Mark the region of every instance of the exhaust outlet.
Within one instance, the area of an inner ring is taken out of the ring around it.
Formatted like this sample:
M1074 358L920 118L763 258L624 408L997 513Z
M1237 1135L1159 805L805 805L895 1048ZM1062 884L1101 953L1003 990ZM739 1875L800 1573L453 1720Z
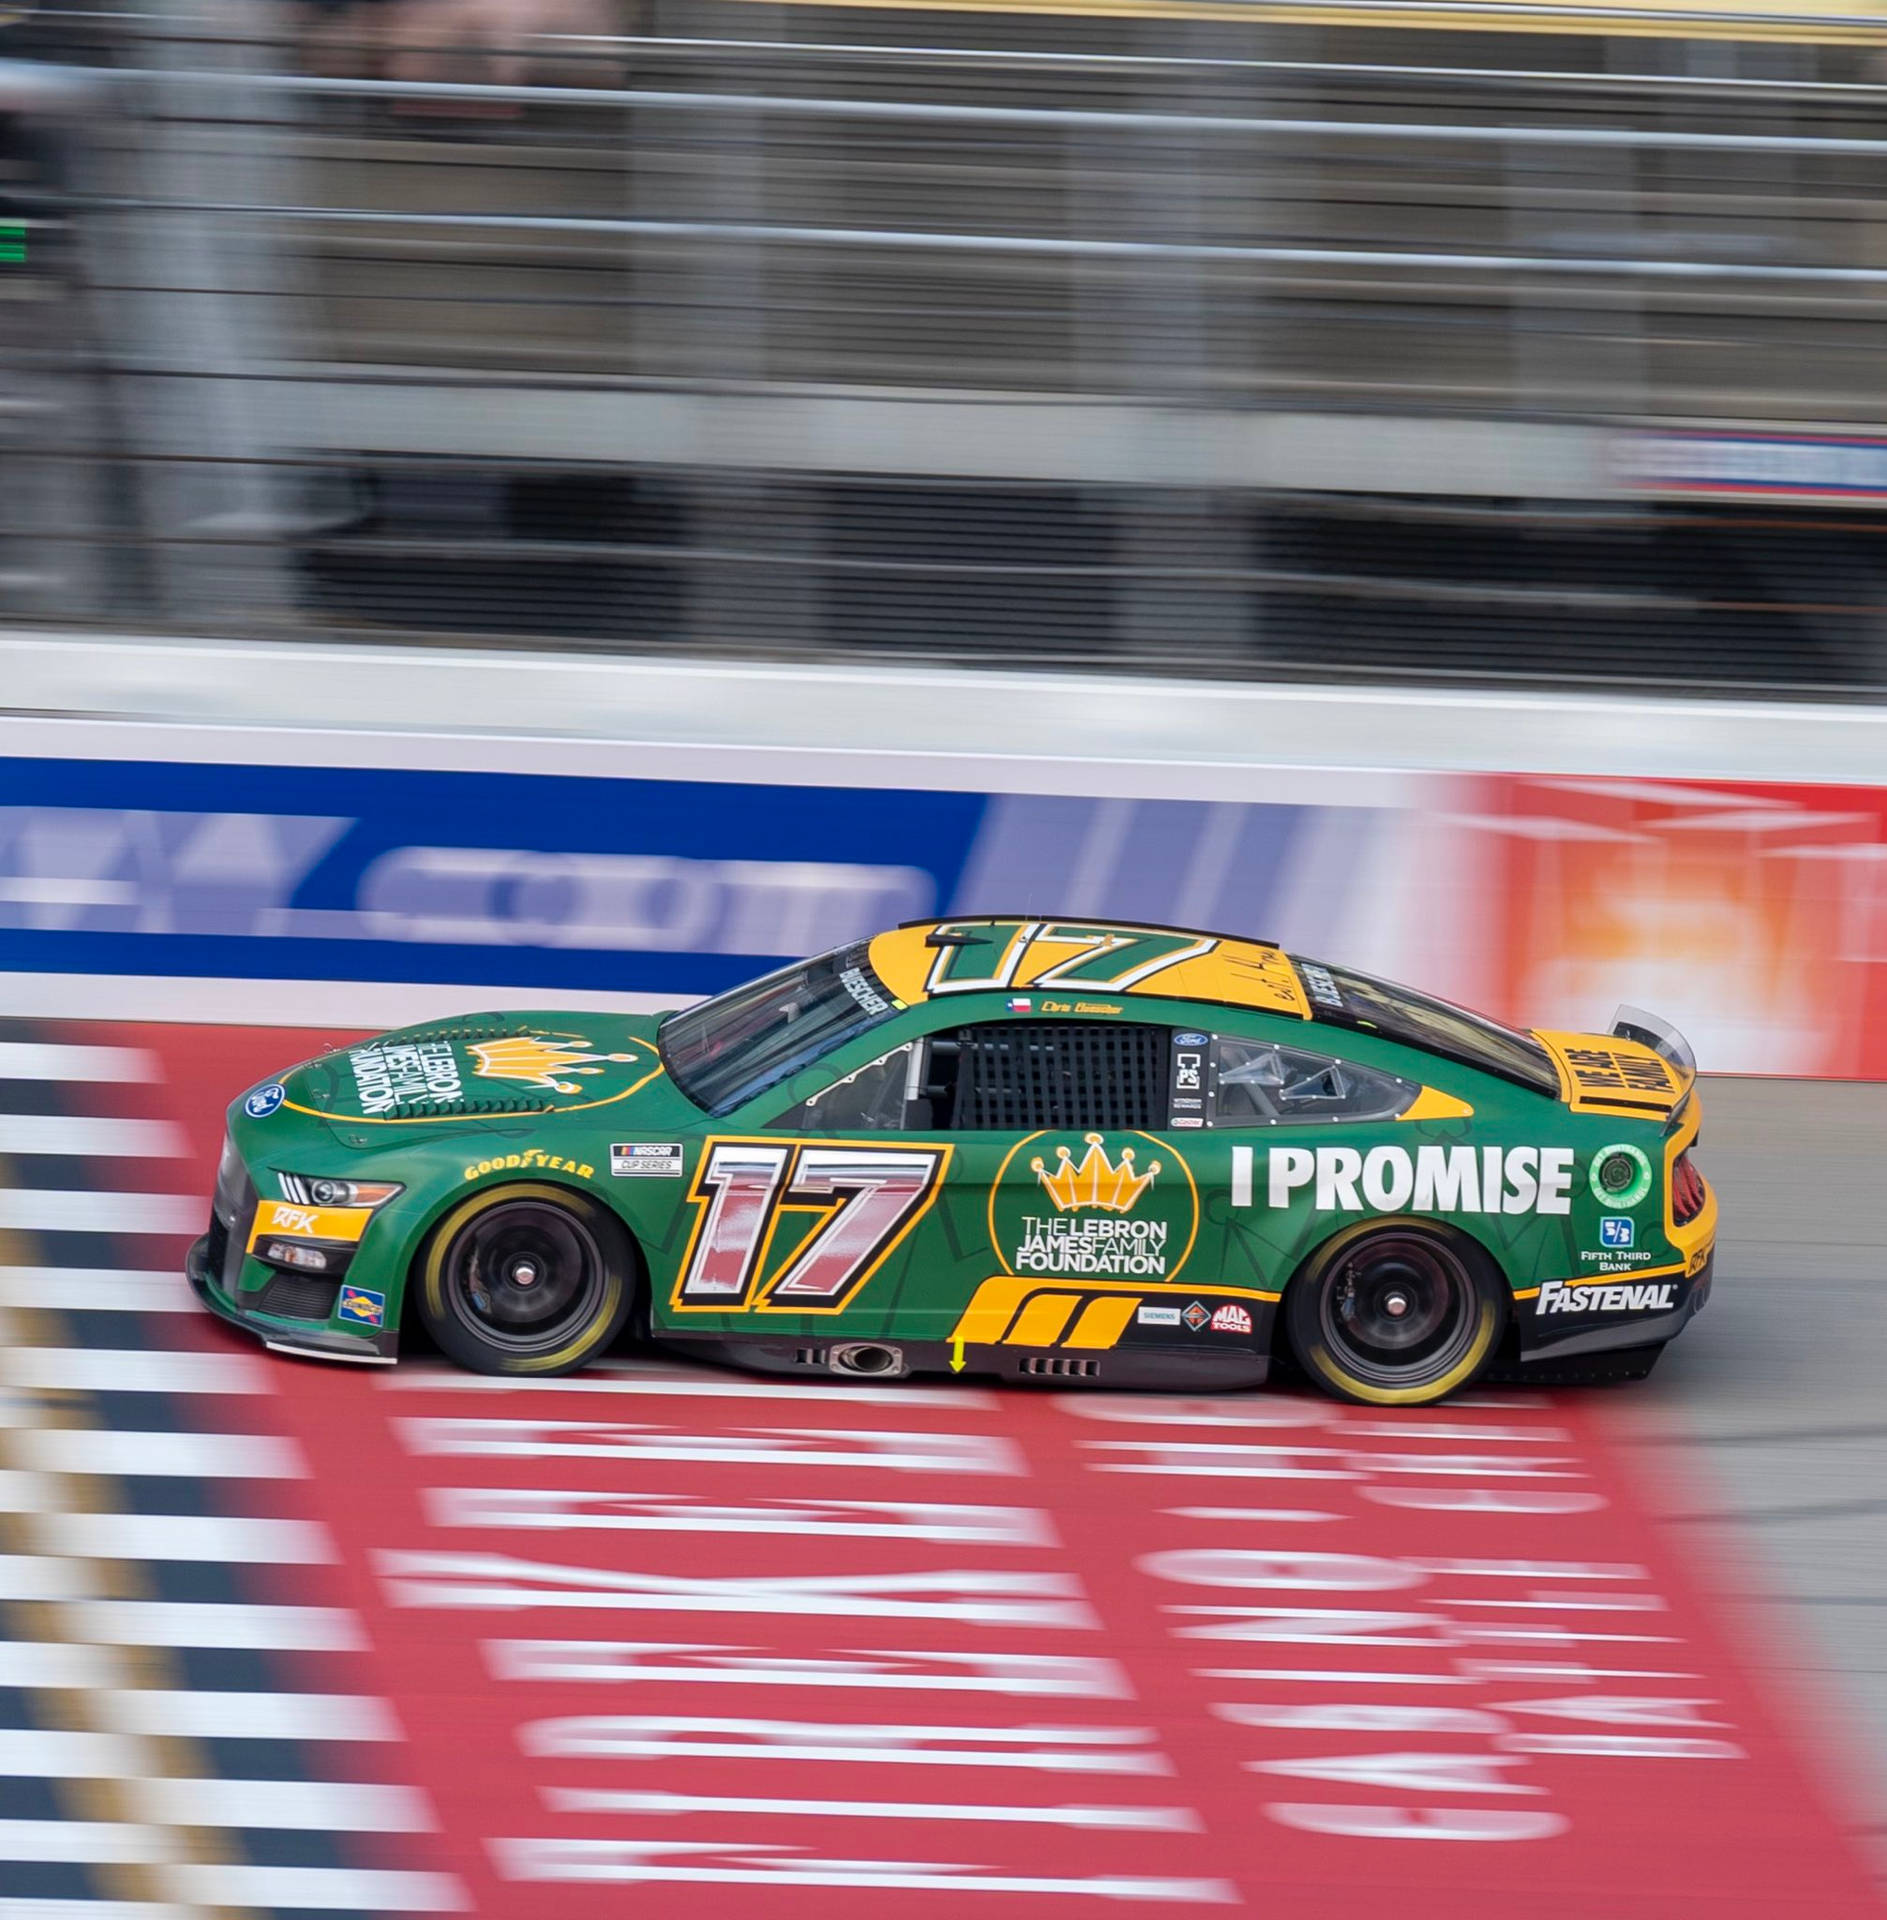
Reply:
M866 1377L889 1377L899 1375L905 1371L904 1359L901 1348L874 1343L847 1343L833 1346L829 1351L828 1363L832 1371Z

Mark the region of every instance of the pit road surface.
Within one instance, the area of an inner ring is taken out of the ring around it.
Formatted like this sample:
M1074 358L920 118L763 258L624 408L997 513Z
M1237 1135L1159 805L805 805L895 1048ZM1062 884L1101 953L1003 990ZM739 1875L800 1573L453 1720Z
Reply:
M308 1032L10 1024L0 1043L0 1920L175 1920L188 1912L618 1914L627 1889L745 1920L846 1920L869 1913L1074 1915L1137 1905L1276 1907L1329 1920L1376 1912L1660 1920L1882 1912L1852 1841L1881 1820L1887 1543L1875 1374L1887 1337L1869 1294L1884 1235L1877 1166L1887 1101L1875 1090L1729 1081L1709 1088L1703 1164L1725 1194L1726 1236L1712 1305L1646 1387L1553 1396L1494 1389L1434 1412L1384 1415L1285 1393L1209 1400L770 1382L633 1356L569 1383L484 1383L423 1360L384 1375L269 1357L193 1309L174 1268L203 1215L225 1097L322 1043Z

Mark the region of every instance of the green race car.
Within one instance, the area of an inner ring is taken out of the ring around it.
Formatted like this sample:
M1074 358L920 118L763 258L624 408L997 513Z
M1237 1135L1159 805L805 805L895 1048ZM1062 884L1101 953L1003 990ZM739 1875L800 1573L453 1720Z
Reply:
M1708 1296L1717 1207L1688 1153L1700 1126L1694 1062L1681 1036L1627 1009L1607 1036L1515 1031L1429 996L1247 939L1172 929L1013 917L913 924L799 963L683 1011L652 1017L489 1014L414 1026L305 1063L233 1102L207 1234L190 1249L188 1277L207 1306L284 1352L391 1363L408 1315L454 1360L485 1373L556 1375L600 1356L623 1332L768 1372L881 1377L958 1371L1105 1386L1211 1390L1257 1385L1285 1358L1330 1392L1372 1404L1430 1403L1495 1368L1533 1380L1638 1377Z

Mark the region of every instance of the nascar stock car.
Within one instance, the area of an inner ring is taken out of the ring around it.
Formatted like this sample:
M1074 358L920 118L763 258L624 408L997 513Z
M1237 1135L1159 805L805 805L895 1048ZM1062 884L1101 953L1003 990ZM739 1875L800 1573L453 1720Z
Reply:
M1252 940L1169 928L1014 918L916 923L843 947L667 1016L492 1014L417 1025L304 1063L232 1102L207 1234L190 1249L188 1275L205 1304L282 1352L390 1363L409 1315L450 1358L481 1372L546 1376L580 1367L625 1332L763 1371L890 1377L937 1371L1122 1387L1213 1389L1257 1385L1283 1360L1332 1393L1369 1404L1431 1403L1497 1366L1508 1378L1639 1378L1708 1296L1717 1205L1688 1153L1700 1126L1694 1059L1679 1034L1627 1009L1608 1035L1514 1031L1441 1000Z

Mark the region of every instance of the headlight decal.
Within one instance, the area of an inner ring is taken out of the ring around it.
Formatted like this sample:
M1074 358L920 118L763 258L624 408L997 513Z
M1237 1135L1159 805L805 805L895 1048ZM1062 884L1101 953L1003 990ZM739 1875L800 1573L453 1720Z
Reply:
M373 1209L385 1204L404 1190L401 1183L381 1181L359 1181L328 1176L310 1176L276 1170L283 1200L298 1206L320 1208Z

